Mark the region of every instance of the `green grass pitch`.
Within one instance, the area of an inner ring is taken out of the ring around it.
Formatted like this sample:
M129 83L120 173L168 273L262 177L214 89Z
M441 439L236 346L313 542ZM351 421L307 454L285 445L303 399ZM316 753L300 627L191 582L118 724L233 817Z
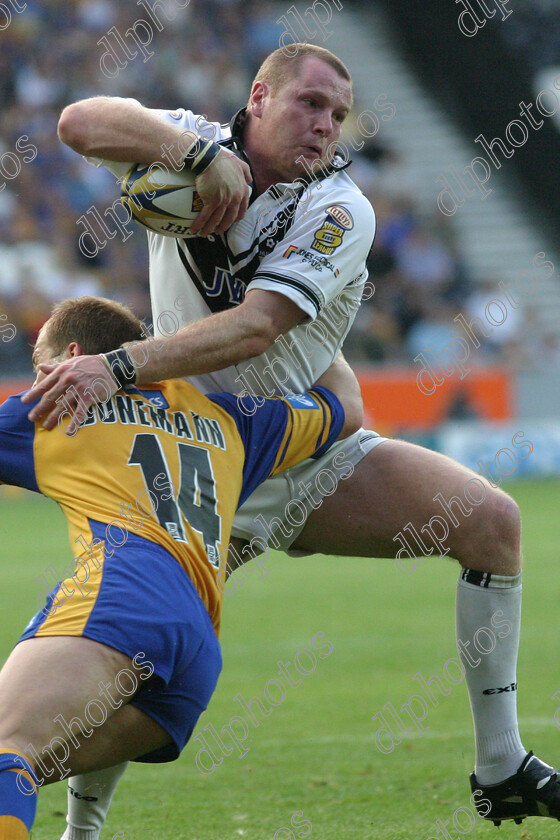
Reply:
M117 792L102 839L134 840L275 840L307 836L321 840L424 840L447 836L435 823L440 819L453 840L463 836L542 840L559 837L557 821L532 819L519 826L504 823L499 831L479 819L471 826L468 778L473 762L472 726L464 682L456 686L426 715L424 735L410 734L388 755L375 747L373 717L388 701L398 708L422 690L413 675L442 677L443 664L456 655L454 637L454 596L458 569L449 560L427 559L410 575L401 574L392 561L320 557L291 559L277 555L270 563L270 575L263 581L256 572L226 598L223 626L224 669L215 695L197 730L210 723L218 730L244 711L233 696L262 697L267 682L278 675L277 660L289 661L321 631L334 648L296 688L286 684L286 699L255 727L249 724L246 755L215 753L224 760L211 774L203 775L194 762L200 743L192 742L176 763L156 766L131 765ZM514 483L507 487L523 509L526 564L522 639L518 677L521 732L526 746L552 763L560 761L560 731L554 726L554 714L560 703L551 696L560 689L558 646L560 480ZM2 528L0 547L0 661L4 659L36 606L39 586L34 580L50 564L60 569L71 559L63 519L53 503L28 495L7 494L0 496ZM58 840L64 828L65 783L42 789L33 840Z

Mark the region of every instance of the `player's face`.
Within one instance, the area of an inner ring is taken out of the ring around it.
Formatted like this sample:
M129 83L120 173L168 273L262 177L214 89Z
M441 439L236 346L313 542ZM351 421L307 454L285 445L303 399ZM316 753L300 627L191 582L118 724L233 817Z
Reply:
M259 132L262 148L266 149L268 155L263 165L268 165L270 183L291 181L317 167L317 161L328 163L332 160L340 134L342 124L352 105L352 92L350 83L345 80L329 65L314 57L309 57L302 62L298 76L290 81L273 96L267 86L260 82L265 88L260 106Z

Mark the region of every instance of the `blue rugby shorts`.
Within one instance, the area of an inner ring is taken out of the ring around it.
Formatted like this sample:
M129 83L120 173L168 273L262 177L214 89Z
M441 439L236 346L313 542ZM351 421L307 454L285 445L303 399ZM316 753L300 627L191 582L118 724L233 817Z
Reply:
M68 597L62 593L75 589L69 577L51 591L43 608L32 618L19 640L47 636L83 636L118 650L133 659L140 653L138 668L151 662L155 673L143 683L139 678L139 689L130 702L155 720L170 736L174 743L140 757L136 761L159 762L176 760L189 739L201 713L206 709L215 688L222 665L220 646L209 615L191 579L173 556L155 543L128 532L126 543L114 550L112 557L99 558L98 569L89 561L89 577L81 589ZM90 521L94 537L104 540L106 524Z

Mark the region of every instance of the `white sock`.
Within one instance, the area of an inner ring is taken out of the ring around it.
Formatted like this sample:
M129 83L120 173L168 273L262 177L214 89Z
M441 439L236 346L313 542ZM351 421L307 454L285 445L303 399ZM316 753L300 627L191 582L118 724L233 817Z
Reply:
M476 754L475 771L478 782L485 785L499 783L516 772L527 753L520 739L517 720L517 694L516 669L520 630L521 600L521 576L501 576L463 569L458 582L456 609L457 642L466 673L465 677L468 689L474 725Z
M68 804L67 829L60 840L99 840L101 830L104 823L117 785L129 762L124 762L118 765L102 770L68 778Z

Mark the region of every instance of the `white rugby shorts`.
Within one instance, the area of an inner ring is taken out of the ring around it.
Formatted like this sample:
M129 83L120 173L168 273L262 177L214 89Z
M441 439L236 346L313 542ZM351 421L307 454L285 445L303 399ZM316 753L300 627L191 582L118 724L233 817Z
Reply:
M334 494L339 483L352 475L355 466L375 447L387 439L374 432L362 428L347 438L337 442L319 459L309 458L296 466L268 479L248 498L235 515L231 536L251 541L257 536L258 542L254 544L262 551L266 545L279 550L287 551L301 532L310 513L319 507L324 497Z

